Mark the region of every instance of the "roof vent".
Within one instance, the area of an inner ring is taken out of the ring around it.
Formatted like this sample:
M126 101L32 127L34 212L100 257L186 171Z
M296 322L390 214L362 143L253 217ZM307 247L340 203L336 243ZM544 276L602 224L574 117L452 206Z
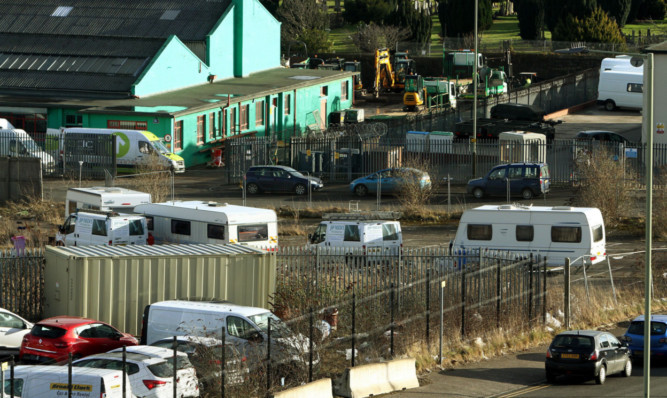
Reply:
M572 210L572 207L570 206L555 206L551 209L554 210L564 210L568 211Z
M501 205L497 208L500 210L510 210L515 209L515 206L510 204L506 205Z
M50 15L53 17L67 17L73 9L73 7L69 6L58 6L55 11Z
M179 14L180 12L180 10L166 10L164 12L160 18L160 20L175 20Z
M210 201L209 203L208 201L208 206L211 207L216 207L220 206L220 204L216 202L212 201Z

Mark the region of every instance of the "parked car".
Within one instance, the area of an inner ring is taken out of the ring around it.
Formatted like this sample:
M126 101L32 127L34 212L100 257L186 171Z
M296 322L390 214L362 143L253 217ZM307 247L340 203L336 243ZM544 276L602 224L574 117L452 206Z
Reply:
M262 192L292 192L298 195L304 195L308 193L308 185L310 184L311 191L317 191L323 188L322 180L316 177L306 176L291 167L274 165L264 165L262 166L253 166L249 168L245 175L245 183L246 189L249 194L256 194Z
M469 180L467 186L467 193L479 199L485 196L507 196L508 178L509 180L510 196L520 196L524 199L528 199L548 193L550 186L550 174L548 165L544 163L513 163L509 164L498 165L492 168L485 177Z
M222 357L222 344L221 340L209 337L191 336L176 336L177 350L186 354L197 371L197 375L202 387L202 392L211 389L219 391L220 374ZM239 353L231 343L225 343L225 380L228 385L233 386L242 384L246 379L250 372L247 362L247 357ZM159 347L172 350L174 338L165 338L152 343L151 346Z
M651 337L650 348L652 357L663 359L667 358L667 315L651 315ZM643 357L644 351L644 316L642 315L637 317L632 321L624 335L623 338L628 345L634 359Z
M626 146L631 146L632 144L628 139L617 133L609 131L594 130L579 131L575 138L578 140L586 140L603 141L617 143L621 143Z
M491 117L495 119L502 119L517 120L541 122L543 121L546 114L544 110L537 106L533 105L513 103L502 103L504 104L499 104L492 107L490 113Z
M29 332L34 325L20 316L0 307L0 350L18 351L21 345L22 339Z
M173 382L174 378L173 363L173 351L157 347L138 346L129 348L125 356L126 368L133 394L140 397L163 398L171 398L173 394ZM200 397L199 389L195 371L186 354L179 352L177 360L177 397ZM95 354L73 362L73 367L81 367L123 370L123 356L122 351L115 350L107 353Z
M21 346L19 356L20 360L27 363L60 362L68 359L68 354L72 354L73 360L119 347L137 345L138 341L131 335L120 331L106 323L86 318L67 316L59 316L43 320L35 324L29 333L24 336Z
M350 191L356 195L361 197L365 196L369 193L377 193L378 188L382 194L395 194L399 193L404 189L410 189L414 188L431 189L431 180L428 173L418 169L405 167L400 168L388 168L354 180L350 184Z
M596 384L604 384L606 376L618 373L626 377L630 377L632 372L632 363L630 349L610 333L602 331L584 330L562 332L554 338L547 351L545 365L547 382L553 383L559 375L565 375L591 379L595 378Z

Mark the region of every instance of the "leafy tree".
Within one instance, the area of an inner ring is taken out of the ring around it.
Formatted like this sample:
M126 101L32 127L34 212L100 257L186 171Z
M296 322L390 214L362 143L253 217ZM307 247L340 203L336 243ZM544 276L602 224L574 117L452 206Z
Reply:
M276 16L279 6L279 0L260 0L260 2L272 15Z
M582 19L588 15L590 15L597 6L597 0L564 0L560 1L548 0L544 0L544 9L545 23L548 29L553 32L557 24L562 21L569 15Z
M277 18L282 22L281 29L281 43L288 43L291 41L301 41L305 42L310 53L323 52L329 51L331 47L327 31L329 21L326 6L326 2L319 4L312 0L282 0L282 3L277 12Z
M661 20L665 18L666 7L665 0L644 0L637 5L635 16L635 20Z
M606 12L598 7L588 16L581 19L573 15L569 15L562 21L558 23L552 35L553 39L557 41L576 41L595 42L624 44L625 40L616 22L609 18Z
M600 6L603 10L607 12L609 16L615 20L620 28L626 24L632 2L632 0L598 0Z
M534 40L540 38L542 29L544 22L544 9L542 0L521 0L517 5L517 10L520 34L521 38L525 40Z
M432 21L430 9L426 3L413 0L398 0L396 10L392 14L390 19L393 25L409 29L411 32L410 40L420 43L425 43L430 39L432 28Z
M384 24L392 14L396 8L396 0L345 0L344 3L345 9L344 16L347 21L351 23L362 22L368 23L373 22L377 24Z
M442 28L442 35L445 37L463 36L474 31L474 1L466 0L439 0L438 13ZM478 5L478 30L483 31L491 28L493 12L491 0L479 0Z

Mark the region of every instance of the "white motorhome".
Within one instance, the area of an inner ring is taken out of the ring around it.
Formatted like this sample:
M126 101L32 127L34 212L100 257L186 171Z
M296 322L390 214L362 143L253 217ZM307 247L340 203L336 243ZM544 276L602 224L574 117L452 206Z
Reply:
M259 248L277 248L278 238L277 215L273 210L202 201L169 201L162 203L143 204L135 207L134 212L145 216L147 220L148 230L154 236L156 243L221 243L244 244Z
M116 137L116 145L117 167L119 172L134 172L139 164L152 164L153 158L161 165L178 173L185 171L184 161L182 157L170 152L156 135L149 131L94 128L68 128L62 127L58 130L52 129L47 129L47 140L51 142L50 146L59 148L62 156L65 137L70 136L95 134L104 135L112 135Z
M13 397L32 398L60 398L68 396L69 384L68 366L40 365L21 365L14 368L14 380L10 380L8 374L5 372L4 385L5 394L10 397L11 387L13 383ZM123 373L119 370L95 368L72 367L72 373L71 388L73 397L94 398L104 397L109 398L123 398ZM126 398L134 397L128 376L125 376Z
M563 266L566 257L575 265L580 265L585 261L595 264L606 259L605 231L603 219L599 209L578 207L560 206L551 207L504 205L486 205L465 211L462 215L452 247L455 253L471 249L477 249L507 251L525 255L535 255L546 256L548 265L553 266Z
M619 107L623 108L638 109L642 109L643 105L643 68L633 68L637 70L618 69L605 70L600 73L598 89L598 98L597 103L604 106L606 110L611 111Z
M66 195L65 208L65 214L69 214L77 210L83 210L90 209L94 210L111 211L122 213L131 213L136 205L142 204L151 203L151 195L147 193L120 187L90 187L88 188L69 188Z
M314 247L338 248L365 249L367 254L393 254L402 246L402 234L400 222L394 219L401 214L394 212L370 212L368 213L340 213L324 214L324 219L318 226L313 234L309 235L309 244Z
M68 246L105 245L111 246L124 245L146 245L148 236L146 218L138 215L119 215L118 213L89 210L87 211L79 211L70 215L59 229L59 241Z
M55 169L55 162L54 157L44 151L44 149L37 144L28 133L21 129L11 128L0 128L0 156L21 157L35 157L41 159L42 167L43 170L52 171ZM3 126L12 126L8 122L1 125Z

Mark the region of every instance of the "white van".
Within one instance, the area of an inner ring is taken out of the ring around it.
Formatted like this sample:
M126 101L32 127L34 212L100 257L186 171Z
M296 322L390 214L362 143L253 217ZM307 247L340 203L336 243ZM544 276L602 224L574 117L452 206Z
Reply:
M42 166L42 170L55 171L55 162L54 158L43 150L24 130L15 128L5 129L0 129L0 156L21 157L35 157L41 159Z
M183 158L170 152L156 135L148 131L93 128L68 128L62 127L58 130L50 129L47 130L47 139L58 141L57 147L61 149L61 156L65 137L69 135L85 135L89 134L112 135L116 136L116 145L117 167L119 172L134 172L138 165L149 163L152 156L156 156L161 165L178 173L185 172L185 167Z
M230 243L234 244L239 243L263 249L272 249L277 247L278 241L277 216L273 210L202 201L169 201L162 203L143 204L135 207L134 212L145 216L147 220L148 230L154 236L156 243L215 243L219 244Z
M69 214L77 210L85 210L87 209L128 213L132 212L135 206L142 204L151 203L151 195L147 193L120 187L90 187L88 188L69 188L66 194L65 209L65 214Z
M79 211L70 215L59 229L59 241L68 246L105 245L111 246L126 245L146 245L148 236L145 217L134 215L121 215L117 213L88 210L89 211Z
M620 70L603 70L600 74L598 89L598 98L597 103L605 106L605 110L612 111L618 107L634 109L643 109L643 68L639 67L635 71L622 69Z
M13 397L32 398L60 398L68 396L68 366L40 365L21 365L15 367L13 382L9 377L5 372L4 387L5 396L11 397L11 387L13 383ZM123 373L119 370L73 367L72 372L72 397L98 398L102 397L109 398L123 398L122 387ZM126 392L125 397L134 397L129 379L126 375Z
M630 63L632 57L629 55L617 55L616 57L610 58L605 58L601 61L601 65L600 72L611 70L621 70L638 71L640 68L632 66L631 61Z
M371 212L367 213L340 213L324 214L324 220L318 226L313 234L309 235L309 244L316 247L365 249L367 254L387 254L396 253L402 245L402 234L400 222L395 220L388 220L382 218L397 218L398 214L394 212Z
M469 249L478 249L507 251L525 255L535 255L546 256L548 266L562 266L566 258L570 258L572 264L581 265L584 260L593 264L606 260L605 228L600 209L594 208L560 206L550 207L506 205L485 205L474 209L466 210L462 215L452 248L456 254Z
M266 359L265 351L267 344L269 319L271 323L271 354L277 362L303 364L304 360L303 355L308 353L310 340L305 336L295 333L281 320L267 309L236 305L229 302L170 300L154 303L146 306L143 314L140 344L151 344L157 341L175 336L195 336L221 339L224 330L226 344L233 344L238 351L246 355L250 361Z

